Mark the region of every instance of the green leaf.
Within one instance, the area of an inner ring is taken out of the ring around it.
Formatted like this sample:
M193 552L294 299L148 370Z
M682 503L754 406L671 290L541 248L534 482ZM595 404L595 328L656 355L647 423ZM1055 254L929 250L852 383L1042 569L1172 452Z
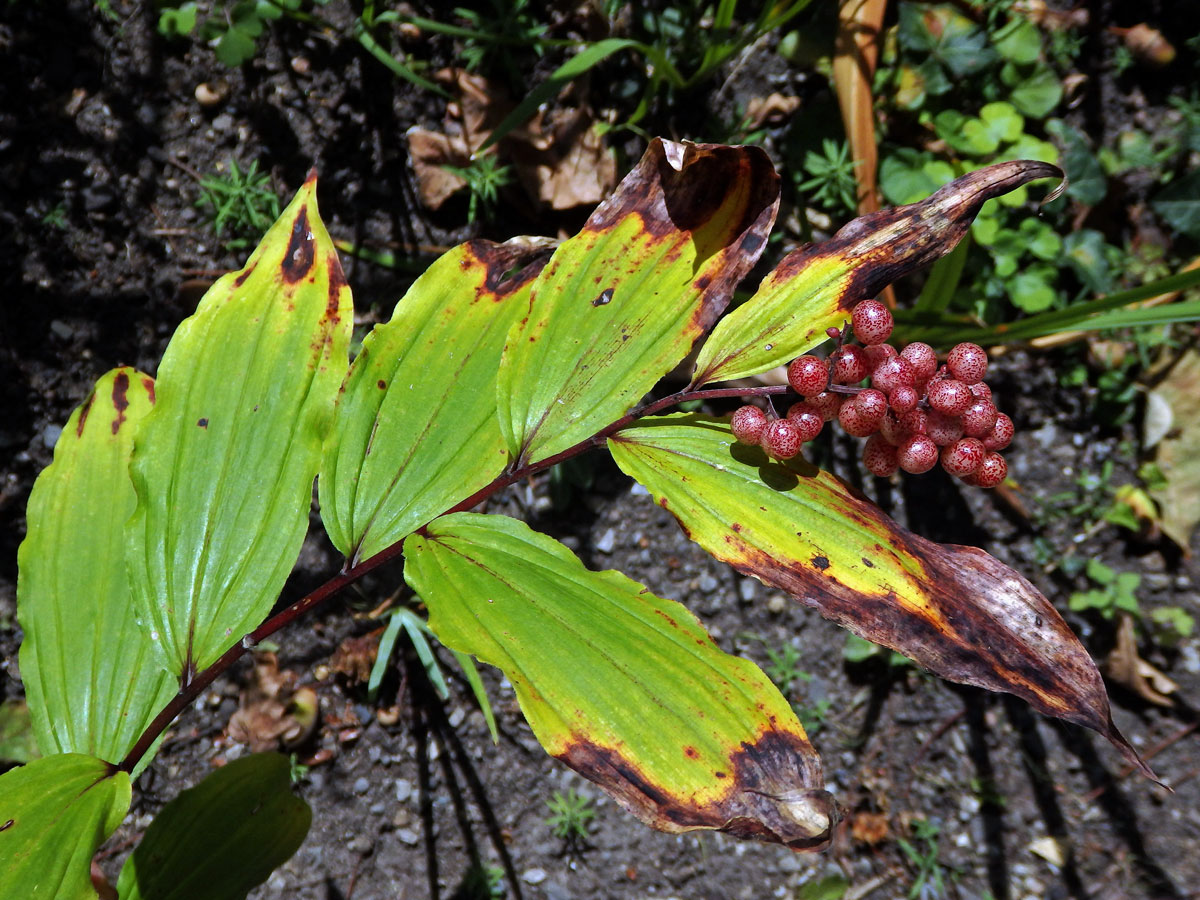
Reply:
M626 412L685 355L727 305L734 288L760 255L778 207L778 178L762 150L656 141L611 198L599 206L580 233L562 244L534 283L531 309L510 331L498 378L500 425L517 465L541 461L588 438Z
M657 502L678 519L690 537L711 554L740 571L786 592L859 636L897 651L945 678L1023 697L1040 712L1090 727L1110 739L1131 760L1143 765L1112 723L1104 684L1088 653L1048 600L1020 575L977 548L937 544L905 530L847 485L798 457L785 463L771 462L760 449L734 443L727 422L688 414L645 420L614 435L608 442L619 467L647 487Z
M1047 277L1053 275L1053 270L1046 271L1039 267L1032 267L1017 274L1007 282L1009 296L1013 304L1027 313L1035 313L1050 309L1058 295L1052 285L1048 283Z
M1155 212L1174 229L1193 238L1200 238L1200 168L1171 183L1150 202Z
M1036 178L1061 177L1061 171L1048 164L1031 160L996 164L958 178L918 204L873 212L851 222L825 243L805 246L789 254L763 281L755 295L720 322L701 349L692 383L696 385L754 375L790 361L826 339L826 330L849 319L852 308L860 300L870 298L899 277L936 260L954 248L985 201Z
M243 900L253 888L267 879L273 870L292 856L302 843L312 819L308 803L292 794L289 759L278 753L262 753L239 758L207 776L199 785L182 792L161 810L122 869L117 887L122 900Z
M241 27L232 24L219 38L216 49L216 56L221 63L230 68L236 68L254 56L255 50L255 42L254 37Z
M644 823L672 833L709 828L810 849L826 844L833 815L832 799L823 790L819 761L788 704L762 672L749 661L722 653L687 608L654 595L619 572L589 572L564 546L513 519L457 513L440 519L406 540L406 579L429 605L430 626L444 644L502 668L512 683L529 724L546 750L606 790Z
M145 630L139 628L125 564L124 525L136 507L136 495L128 473L134 438L154 403L154 380L125 366L102 375L88 398L72 414L56 444L53 462L38 476L27 509L27 534L18 551L18 618L24 632L20 665L38 744L43 753L84 753L118 763L177 688L175 680L163 667Z
M31 715L27 705L23 699L9 698L0 703L0 762L17 763L26 763L39 756L34 736Z
M94 900L97 896L90 879L90 863L97 848L112 834L126 814L131 798L131 786L128 774L101 760L80 754L59 754L47 756L0 775L0 896L25 900Z
M1027 76L1022 79L1014 86L1009 94L1012 103L1019 111L1032 118L1041 120L1056 108L1062 100L1063 92L1062 84L1053 70L1048 65L1040 64Z
M528 312L530 284L539 267L532 264L511 277L505 277L541 251L539 245L516 241L501 245L475 240L455 248L436 261L397 304L392 320L371 330L351 368L325 450L319 486L322 519L334 545L352 562L371 557L496 478L508 462L507 448L497 421L495 379L506 337L515 318Z
M1063 144L1061 163L1070 182L1064 194L1086 206L1095 206L1105 198L1108 189L1106 176L1101 165L1089 148L1086 136L1081 132L1060 119L1052 119L1046 122L1046 130Z
M1037 26L1020 14L1014 16L992 36L992 44L1000 55L1006 59L1019 64L1030 64L1037 61L1041 54L1041 34Z
M1093 229L1082 229L1067 235L1062 243L1066 261L1076 273L1082 283L1093 293L1100 294L1112 289L1113 281L1105 251L1105 243L1102 233Z
M131 474L138 494L138 508L126 528L130 580L140 615L167 666L186 681L262 621L292 569L308 526L313 480L345 372L353 309L348 288L331 241L317 213L315 171L240 272L224 276L207 292L195 314L180 325L162 358L157 383L158 402L137 433Z

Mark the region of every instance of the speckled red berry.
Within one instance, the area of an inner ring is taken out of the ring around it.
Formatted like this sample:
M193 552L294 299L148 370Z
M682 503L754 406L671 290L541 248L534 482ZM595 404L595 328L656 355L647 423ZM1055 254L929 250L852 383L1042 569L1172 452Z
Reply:
M981 441L976 438L964 437L943 449L941 453L941 465L950 474L961 478L973 475L980 468L987 452Z
M805 398L807 402L819 411L825 421L832 421L837 418L840 407L846 395L828 391L822 391L821 393Z
M938 460L938 447L927 435L915 434L905 440L897 449L897 455L899 467L910 474L920 474L928 471L934 467Z
M949 353L947 359L947 368L952 376L965 384L973 384L982 381L985 377L988 365L988 359L986 351L977 344L965 342L956 345Z
M983 438L990 434L998 417L998 412L991 400L983 399L978 399L962 414L961 419L965 435L978 438Z
M982 438L984 446L990 451L997 451L1006 448L1011 442L1015 433L1015 428L1010 416L1000 412L992 429L988 435Z
M884 343L891 335L894 325L893 316L885 305L875 300L865 300L858 303L853 309L851 323L855 337L864 345L876 345Z
M982 488L994 488L1003 482L1007 476L1007 464L1003 456L995 452L987 452L980 467L972 476L972 480L975 485Z
M768 422L768 418L765 412L757 407L750 405L744 405L734 412L731 421L731 430L736 440L745 444L755 445L760 443L762 433Z
M796 393L807 397L821 392L827 387L829 379L829 366L825 360L811 355L805 355L793 360L788 367L787 374L789 384Z
M890 443L880 434L874 434L865 442L862 458L865 468L874 475L880 477L888 477L898 470L898 457L897 448Z
M898 414L906 413L917 407L919 400L919 396L915 388L910 386L901 386L889 391L889 406Z
M802 441L806 443L816 438L823 428L825 421L820 411L813 404L806 402L801 402L792 405L787 412L787 418L797 425L800 430Z
M785 418L770 421L763 430L760 441L763 448L769 455L778 459L787 459L793 457L800 451L803 441L799 426L790 420Z
M865 437L877 431L887 409L887 398L880 392L873 389L866 389L842 404L838 414L838 422L848 434L857 437Z
M868 374L872 373L876 370L889 359L899 356L896 350L891 344L880 344L868 346L864 348L868 362Z
M927 398L931 407L936 411L953 416L959 416L968 408L975 399L966 385L962 382L955 379L941 379L930 382L927 389Z
M900 351L899 355L907 359L914 369L914 376L917 381L926 381L933 376L937 369L937 359L935 351L929 344L920 341L908 344Z
M960 417L947 415L936 411L929 412L926 422L925 433L940 447L948 446L963 437L962 423Z
M831 373L833 382L839 384L854 384L864 379L869 373L869 363L865 350L855 345L848 345L840 348L831 355L832 367Z
M871 376L872 386L885 392L890 392L900 387L912 387L915 382L915 375L910 362L902 357L898 356L886 359L872 371Z

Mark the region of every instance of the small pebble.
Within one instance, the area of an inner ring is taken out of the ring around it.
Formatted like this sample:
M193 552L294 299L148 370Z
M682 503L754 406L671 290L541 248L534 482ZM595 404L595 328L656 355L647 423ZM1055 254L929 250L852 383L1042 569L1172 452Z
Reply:
M782 594L777 593L771 595L767 603L768 611L774 614L780 614L786 609L788 601L786 596Z
M409 780L402 778L398 778L394 783L394 787L395 797L397 801L402 803L409 799L412 794L413 788L412 784Z
M639 482L635 482L630 489L630 495L633 496L649 495L648 489Z
M521 877L523 881L531 885L537 885L544 881L547 877L547 873L542 868L532 868L522 873Z
M60 320L52 320L49 327L52 333L56 336L64 340L68 340L73 337L74 331L70 325Z
M57 442L63 430L61 426L52 424L45 427L42 434L42 440L45 447L49 449L53 449Z
M749 603L754 600L758 592L759 583L754 578L742 578L739 583L739 594L743 602Z
M596 551L601 553L608 554L612 552L615 546L615 532L613 528L609 528L604 533L596 542L594 546Z
M711 573L704 573L699 579L697 585L700 590L706 593L710 593L716 590L719 586L719 582Z
M365 777L360 777L353 783L353 791L357 794L364 794L370 789L370 781Z
M372 839L365 835L359 835L351 840L347 845L348 849L352 852L362 855L367 855L373 850L374 844Z
M411 846L416 845L419 841L419 836L415 830L407 828L401 828L396 833L397 838L402 842Z

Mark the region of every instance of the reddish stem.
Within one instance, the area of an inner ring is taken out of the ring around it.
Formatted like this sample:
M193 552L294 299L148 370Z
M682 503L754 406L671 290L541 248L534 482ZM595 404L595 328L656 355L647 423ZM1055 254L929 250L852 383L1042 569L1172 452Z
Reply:
M283 627L321 604L364 575L401 555L404 538L362 562L356 561L310 593L265 622L225 651L217 660L190 680L150 723L119 765L119 769L130 773L161 733L221 674L257 645ZM471 509L489 498L501 489L597 446L609 436L641 418L687 401L779 394L789 389L786 385L755 388L727 388L681 391L628 413L590 437L554 455L503 473L486 486L446 511L442 515Z

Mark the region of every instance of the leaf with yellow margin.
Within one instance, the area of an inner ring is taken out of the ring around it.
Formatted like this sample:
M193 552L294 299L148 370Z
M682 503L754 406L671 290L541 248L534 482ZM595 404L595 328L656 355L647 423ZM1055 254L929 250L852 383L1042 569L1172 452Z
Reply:
M497 379L500 426L517 465L541 461L586 439L628 411L664 375L681 361L726 307L738 282L749 272L763 250L777 210L779 180L766 155L759 148L677 143L655 138L637 166L591 216L580 233L563 242L533 285L531 307L511 329Z
M162 359L156 381L157 402L136 435L131 471L139 505L126 528L130 581L141 616L166 666L185 683L261 622L273 604L295 562L308 527L313 483L340 386L346 374L353 313L350 292L331 240L317 212L315 171L267 234L241 271L224 276L206 293L195 314L178 327Z
M1034 161L1002 162L959 177L918 203L877 211L852 220L827 241L802 247L787 255L760 285L757 292L718 324L700 350L693 380L695 386L754 375L790 361L826 339L826 330L849 320L852 308L861 300L873 297L885 286L950 252L964 235L984 202L1030 181L1047 177L1063 178L1061 170L1047 163Z
M1112 722L1108 697L1095 663L1050 602L1026 579L985 552L973 547L937 544L904 529L842 481L797 457L784 462L771 461L760 448L735 443L726 421L688 414L644 420L608 439L616 464L646 487L703 549L742 572L784 591L860 637L896 650L946 679L1018 695L1041 712L1094 729L1107 738L1147 774L1154 777Z
M820 763L792 709L761 670L747 660L724 654L685 606L658 597L617 571L590 572L561 544L507 517L461 513L442 517L405 541L405 579L429 606L429 626L445 645L502 668L512 683L528 723L546 750L598 785L647 825L672 833L711 828L809 851L827 845L836 813L830 795L824 791Z

